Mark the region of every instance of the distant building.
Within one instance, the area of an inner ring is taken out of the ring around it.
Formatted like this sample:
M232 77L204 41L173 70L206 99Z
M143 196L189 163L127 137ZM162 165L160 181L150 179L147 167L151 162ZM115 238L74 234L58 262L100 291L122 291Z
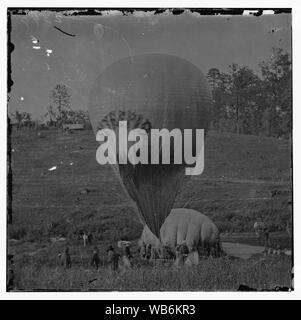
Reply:
M71 132L79 130L84 130L85 128L84 124L63 124L63 131L66 132Z

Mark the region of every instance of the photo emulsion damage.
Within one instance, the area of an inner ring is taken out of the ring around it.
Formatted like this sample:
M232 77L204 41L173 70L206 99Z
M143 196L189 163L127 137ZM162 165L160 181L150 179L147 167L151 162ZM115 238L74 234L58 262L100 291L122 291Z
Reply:
M292 177L292 75L291 10L163 9L24 9L9 8L7 17L8 35L8 105L7 264L7 291L288 291L293 290ZM113 305L111 312L116 314L117 307Z

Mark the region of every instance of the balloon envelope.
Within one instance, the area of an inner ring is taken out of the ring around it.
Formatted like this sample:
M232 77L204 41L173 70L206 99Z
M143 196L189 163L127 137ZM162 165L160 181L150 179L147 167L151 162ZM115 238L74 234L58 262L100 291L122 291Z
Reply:
M118 140L119 121L128 121L128 129L139 128L145 129L149 133L151 129L180 129L183 134L183 129L208 129L210 123L211 107L211 95L205 78L199 69L191 63L181 58L165 54L144 54L123 59L114 63L105 69L97 79L91 90L89 98L89 115L95 134L99 129L107 128L114 129ZM146 224L156 236L160 237L160 228L172 208L177 194L185 179L185 164L140 164L132 165L129 161L128 164L117 164L119 174L128 193L137 205L141 220ZM174 153L172 147L170 153Z

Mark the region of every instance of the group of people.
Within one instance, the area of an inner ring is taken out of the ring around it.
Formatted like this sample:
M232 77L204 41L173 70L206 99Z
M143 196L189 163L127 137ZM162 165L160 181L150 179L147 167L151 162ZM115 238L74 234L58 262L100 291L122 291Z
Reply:
M66 247L64 251L64 253L59 253L58 256L58 265L64 266L66 269L70 269L72 266L71 256L70 254L69 247Z
M130 250L130 246L129 245L122 248L124 252L121 254L116 251L111 244L106 250L107 258L107 263L110 271L118 271L121 261L123 266L129 268L133 266L133 256ZM58 262L59 266L63 266L67 269L72 268L72 261L70 252L69 247L66 247L63 253L58 253ZM93 251L90 262L90 265L96 270L98 270L101 264L101 260L97 246L94 246Z
M110 270L116 272L119 268L120 262L122 263L123 267L127 268L131 268L133 265L133 260L134 258L131 252L130 248L130 244L128 242L128 244L121 247L122 249L122 255L121 255L116 251L112 245L109 246L107 250L107 259L108 265Z
M176 267L185 264L194 265L199 263L199 252L196 248L190 251L185 241L175 247L175 252L166 246L155 247L148 243L140 245L138 251L142 260L154 260L158 259L169 260L174 260ZM118 241L118 248L121 250L116 250L113 245L109 245L106 251L106 260L109 270L114 271L118 271L119 267L130 268L134 265L134 257L131 251L131 243L128 241ZM59 252L59 264L67 269L72 268L72 262L69 248L66 247L63 254ZM93 253L92 253L90 265L97 270L98 270L101 264L101 260L97 246L94 246ZM83 233L84 247L87 243L86 233Z
M152 260L157 259L170 260L174 260L177 267L184 264L189 265L194 265L199 263L200 256L205 257L213 256L214 257L219 257L223 252L221 247L220 242L216 242L216 244L212 246L208 245L208 246L204 245L203 247L196 247L188 248L186 241L184 241L177 245L174 250L168 246L162 246L156 247L149 244L144 243L140 244L140 258L143 260Z

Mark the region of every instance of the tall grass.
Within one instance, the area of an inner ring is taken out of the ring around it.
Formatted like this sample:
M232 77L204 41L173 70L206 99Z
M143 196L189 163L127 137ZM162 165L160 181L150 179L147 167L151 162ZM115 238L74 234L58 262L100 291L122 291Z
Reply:
M272 289L276 286L285 286L290 287L291 280L290 275L291 263L289 258L284 256L266 256L268 257L254 258L250 260L231 259L227 257L219 258L215 259L211 258L202 260L198 266L190 267L184 267L177 269L172 265L137 265L131 269L121 269L116 273L111 273L107 268L103 267L97 271L83 266L75 266L67 270L62 267L50 267L39 265L32 265L28 264L16 271L16 289L21 290L33 291L36 290L50 290L48 291L61 290L65 291L72 290L81 290L85 291L89 290L148 291L159 291L163 290L170 291L214 291L219 290L236 291L240 284L244 284L259 290L268 290Z

